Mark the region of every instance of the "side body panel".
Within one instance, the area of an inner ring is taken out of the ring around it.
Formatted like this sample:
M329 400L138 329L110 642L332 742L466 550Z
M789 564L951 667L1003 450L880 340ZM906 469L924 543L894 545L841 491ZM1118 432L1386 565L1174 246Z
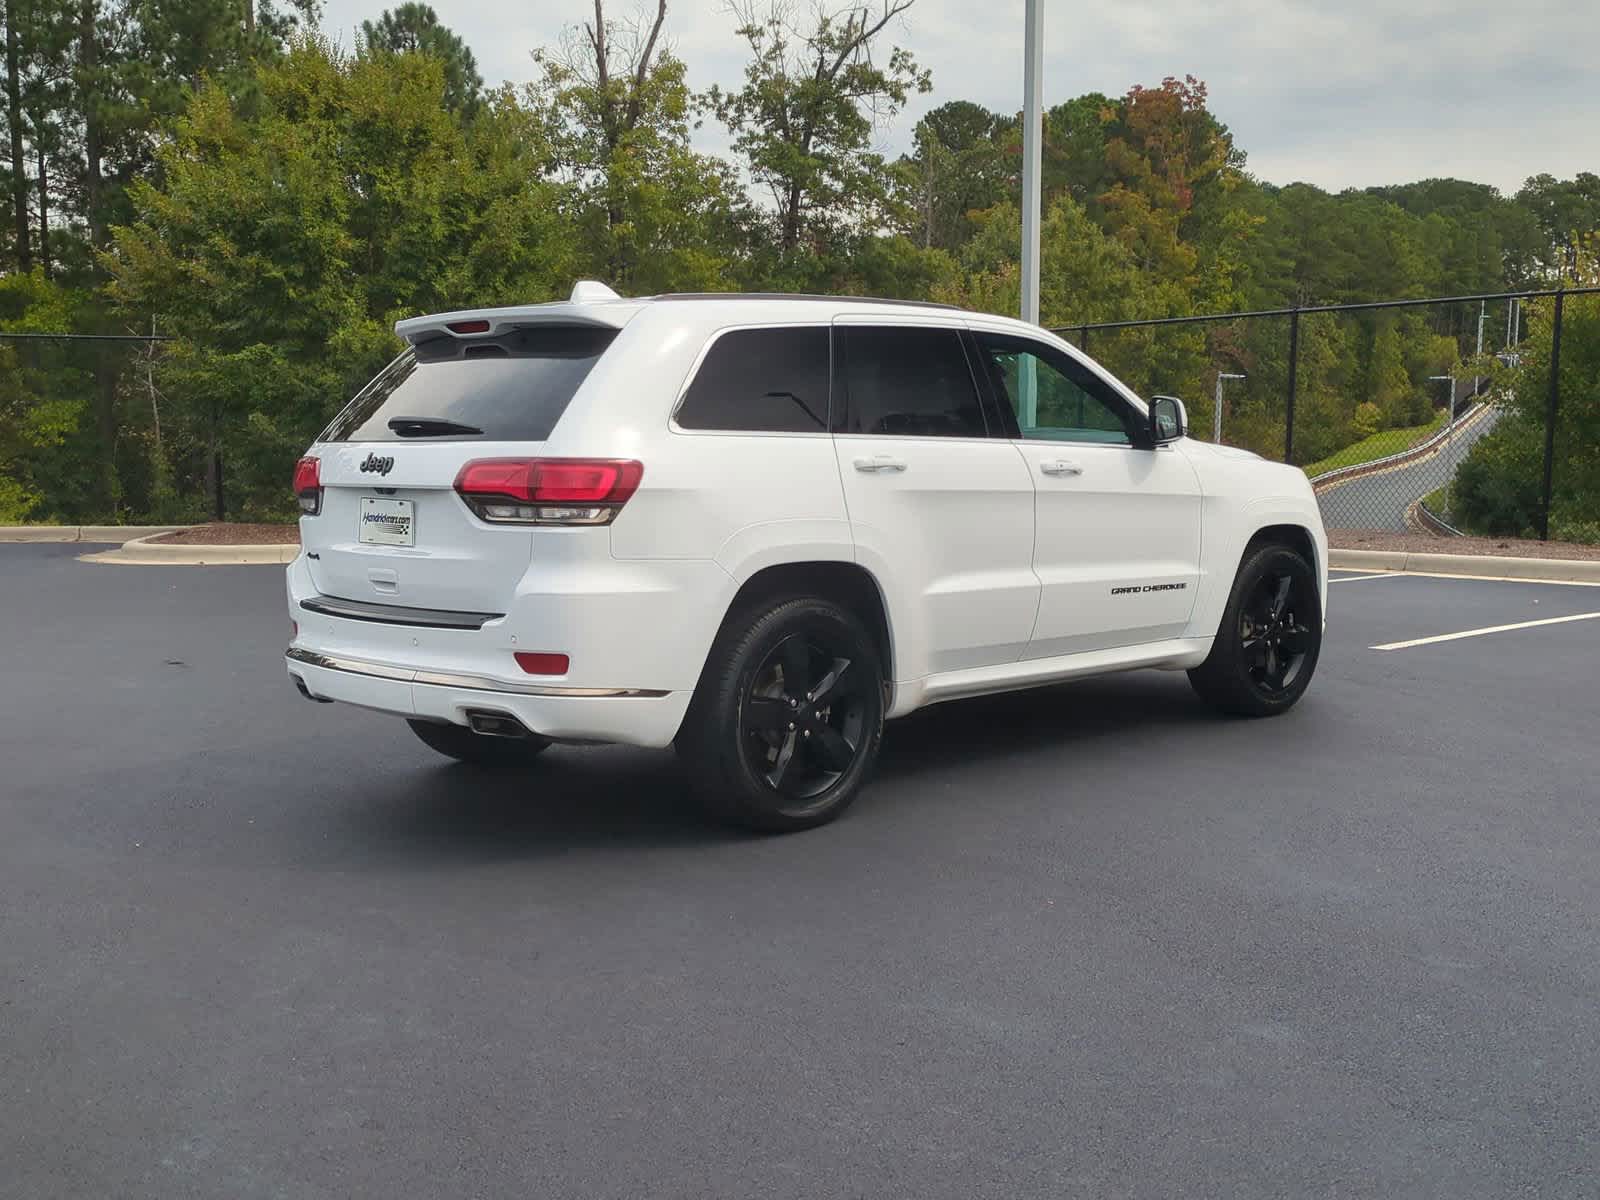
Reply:
M1035 500L1026 465L1008 440L997 437L918 436L878 433L835 432L837 469L844 491L856 561L878 580L889 610L896 684L940 672L1015 662L1024 651L1036 617L1040 587L1032 566ZM886 319L876 314L841 314L836 321L836 358L848 352L850 328L865 326L917 327L947 333L957 347L963 323L946 318Z
M1268 461L1240 451L1184 440L1179 447L1196 469L1204 496L1203 501L1200 584L1188 633L1194 638L1214 638L1245 551L1252 538L1265 527L1288 526L1306 530L1312 543L1325 623L1327 607L1328 544L1315 496L1308 480L1300 469Z

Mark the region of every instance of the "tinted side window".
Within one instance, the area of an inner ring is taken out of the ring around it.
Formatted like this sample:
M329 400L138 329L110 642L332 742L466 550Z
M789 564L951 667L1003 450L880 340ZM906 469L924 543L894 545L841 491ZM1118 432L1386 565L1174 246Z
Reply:
M732 330L718 337L705 356L675 417L679 426L686 429L775 432L824 432L828 429L830 365L829 329L825 326Z
M958 331L945 329L842 326L846 412L843 432L903 436L987 437L985 417Z
M1064 354L1029 340L979 332L975 340L996 391L1011 405L1022 439L1112 443L1125 445L1133 443L1135 415L1126 403L1094 373Z

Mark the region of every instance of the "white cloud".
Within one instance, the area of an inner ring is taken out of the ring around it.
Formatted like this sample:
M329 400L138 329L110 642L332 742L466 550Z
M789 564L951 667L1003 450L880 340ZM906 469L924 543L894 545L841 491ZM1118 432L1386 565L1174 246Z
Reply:
M1108 0L1097 6L1046 0L1046 104L1089 91L1122 94L1132 83L1157 84L1163 76L1191 74L1207 81L1212 109L1231 128L1257 176L1280 184L1302 179L1332 189L1455 175L1515 190L1526 176L1544 170L1563 177L1600 168L1600 93L1586 75L1600 36L1600 2L1589 0L1347 0L1334 6L1319 0ZM918 113L950 99L970 99L998 110L1021 108L1021 0L918 0L893 37L933 71L934 90L881 132L885 149L902 149ZM442 20L466 38L489 81L531 79L530 49L554 42L562 28L592 15L586 0L433 0ZM667 28L696 88L738 82L745 56L721 0L671 0ZM350 45L359 22L380 12L383 0L327 0L323 27ZM706 149L722 150L726 140L708 129L699 138Z

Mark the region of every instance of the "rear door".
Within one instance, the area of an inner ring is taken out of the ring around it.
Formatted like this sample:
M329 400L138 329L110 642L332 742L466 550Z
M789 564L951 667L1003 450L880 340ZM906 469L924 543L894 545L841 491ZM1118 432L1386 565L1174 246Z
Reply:
M533 530L526 526L495 526L477 519L454 491L454 481L465 462L482 458L535 457L589 372L617 334L613 328L543 324L470 339L443 335L407 350L356 396L323 434L313 452L320 458L321 511L300 521L309 574L322 595L422 608L504 613L532 558Z
M1015 661L1026 646L1038 605L1039 585L1033 571L1033 489L1026 465L988 410L971 370L960 327L953 324L893 325L840 318L836 323L835 448L858 560L876 575L888 595L900 678Z
M1172 446L1150 448L1142 430L1144 414L1099 374L1058 347L1034 339L975 330L974 345L979 364L1005 411L1036 492L1037 515L1033 563L1042 587L1037 623L1026 656L1036 658L1131 645L1180 636L1189 622L1199 578L1201 496L1198 479L1189 461Z

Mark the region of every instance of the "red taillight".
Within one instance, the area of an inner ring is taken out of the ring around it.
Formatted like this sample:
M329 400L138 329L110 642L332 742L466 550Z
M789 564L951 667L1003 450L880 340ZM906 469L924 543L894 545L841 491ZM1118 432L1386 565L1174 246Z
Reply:
M587 459L486 459L467 462L456 477L455 488L483 520L499 523L526 523L568 525L599 525L609 523L638 487L644 468L635 460Z
M485 319L475 319L449 323L447 323L447 329L457 334L477 334L489 332L490 322Z
M320 511L322 495L319 459L313 455L299 458L295 466L293 487L302 513L309 515L317 515Z
M569 656L564 654L531 652L515 652L514 657L519 666L527 673L538 675L567 675L570 663Z

